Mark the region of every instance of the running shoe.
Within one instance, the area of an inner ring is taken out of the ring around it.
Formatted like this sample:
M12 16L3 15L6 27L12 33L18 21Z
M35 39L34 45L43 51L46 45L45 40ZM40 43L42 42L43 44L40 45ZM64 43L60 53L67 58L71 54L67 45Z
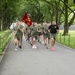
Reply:
M18 51L18 47L16 45L15 50L16 51Z
M34 49L35 47L33 44L32 48Z
M37 48L35 44L34 46L35 50Z
M22 47L20 44L19 46L20 50Z
M51 50L54 51L54 47L52 47Z

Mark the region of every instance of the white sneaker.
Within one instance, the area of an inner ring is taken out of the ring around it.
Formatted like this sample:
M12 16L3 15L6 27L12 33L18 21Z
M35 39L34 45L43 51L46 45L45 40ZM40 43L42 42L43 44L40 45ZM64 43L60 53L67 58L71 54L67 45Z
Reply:
M18 51L18 47L16 45L15 51Z
M15 48L15 52L16 51L19 49Z
M36 45L34 45L35 50L36 49Z
M32 47L34 50L34 45Z
M35 45L35 50L37 48Z

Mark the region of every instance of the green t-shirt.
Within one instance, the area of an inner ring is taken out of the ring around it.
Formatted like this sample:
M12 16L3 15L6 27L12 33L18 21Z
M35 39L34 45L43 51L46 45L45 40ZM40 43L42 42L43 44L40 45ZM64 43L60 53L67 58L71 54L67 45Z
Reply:
M17 26L15 27L16 31L16 35L18 35L22 34L22 31L20 29L24 28L23 27L21 24L19 28Z
M37 35L37 27L33 26L32 35Z
M48 26L43 26L43 30L44 34L49 36L50 34L50 32L48 30ZM44 31L45 31L45 32L44 33Z

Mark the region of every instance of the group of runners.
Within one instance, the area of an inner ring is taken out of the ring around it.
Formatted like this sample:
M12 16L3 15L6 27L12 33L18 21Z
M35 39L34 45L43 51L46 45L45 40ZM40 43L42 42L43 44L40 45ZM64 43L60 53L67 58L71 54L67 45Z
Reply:
M48 50L50 44L48 43L51 43L51 50L54 51L54 48L56 36L59 30L59 28L56 23L55 21L52 21L51 25L50 25L46 23L39 24L34 22L32 24L29 28L28 25L25 24L24 26L24 23L20 21L16 21L16 25L14 26L15 36L16 41L15 42L15 46L16 46L15 50L19 50L17 49L22 48L22 38L24 34L26 41L30 41L28 42L30 43L32 48L35 49L37 48L37 42L38 42L45 45Z

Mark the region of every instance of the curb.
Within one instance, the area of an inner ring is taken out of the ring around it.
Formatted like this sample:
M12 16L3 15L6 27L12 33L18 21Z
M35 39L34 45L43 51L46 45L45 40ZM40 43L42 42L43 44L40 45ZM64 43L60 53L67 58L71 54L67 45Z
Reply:
M56 44L66 48L71 50L74 51L75 51L75 49L69 47L62 44L56 42Z

